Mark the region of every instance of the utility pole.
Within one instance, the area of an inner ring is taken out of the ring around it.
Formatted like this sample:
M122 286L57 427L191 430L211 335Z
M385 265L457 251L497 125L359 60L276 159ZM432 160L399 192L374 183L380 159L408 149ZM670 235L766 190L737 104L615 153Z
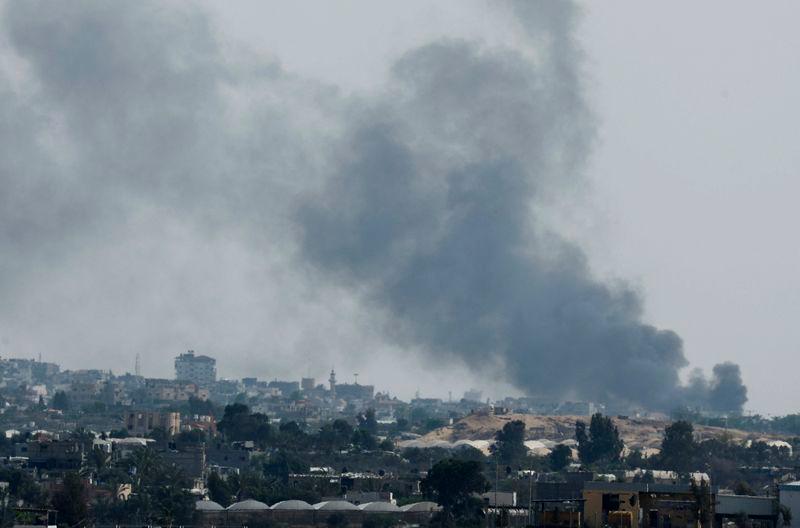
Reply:
M531 525L533 524L532 505L532 483L533 469L531 468L528 475L529 483L529 497L528 520L528 524Z
M496 455L496 470L494 492L494 514L493 516L495 520L495 524L497 524L496 520L498 512L498 495L499 473L499 451Z

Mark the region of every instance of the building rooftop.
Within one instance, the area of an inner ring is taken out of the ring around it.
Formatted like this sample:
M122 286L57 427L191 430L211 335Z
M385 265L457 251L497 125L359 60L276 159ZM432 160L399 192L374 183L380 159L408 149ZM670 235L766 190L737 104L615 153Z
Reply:
M271 509L276 510L312 510L315 508L310 504L301 500L285 500L277 503L272 506Z
M347 501L339 500L334 500L330 501L324 501L316 504L312 507L317 510L328 511L353 511L358 510L358 507L351 503Z
M394 513L403 511L399 507L392 503L383 501L376 501L374 502L369 502L358 506L359 510L370 512L389 512Z
M252 499L248 499L243 501L235 503L226 508L230 511L244 511L265 510L270 509L268 505L262 502Z
M202 511L224 511L225 508L213 501L207 500L199 500L201 501L196 501L195 506L195 510Z
M442 509L437 503L429 501L420 501L422 502L413 503L402 506L400 510L404 512L427 512L438 511Z
M588 481L584 483L584 490L631 492L675 493L684 493L691 492L691 485L687 483L685 484L669 484L653 483L631 482L612 482ZM711 486L710 491L715 494L718 493L718 486Z

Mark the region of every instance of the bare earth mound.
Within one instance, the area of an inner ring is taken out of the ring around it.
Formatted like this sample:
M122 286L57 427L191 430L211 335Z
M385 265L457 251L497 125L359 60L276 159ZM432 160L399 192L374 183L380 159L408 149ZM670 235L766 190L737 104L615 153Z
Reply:
M543 439L561 441L574 438L576 420L582 420L588 424L589 416L544 416L521 414L493 415L487 414L473 414L460 419L452 425L439 428L421 437L419 441L426 443L440 441L454 442L460 440L492 440L496 432L508 422L515 420L522 420L526 426L526 440L539 440ZM663 437L664 430L671 422L666 419L642 418L612 418L626 446L632 449L659 448ZM779 436L748 432L740 430L695 425L695 435L701 440L709 438L726 436L739 441L762 439L779 439Z

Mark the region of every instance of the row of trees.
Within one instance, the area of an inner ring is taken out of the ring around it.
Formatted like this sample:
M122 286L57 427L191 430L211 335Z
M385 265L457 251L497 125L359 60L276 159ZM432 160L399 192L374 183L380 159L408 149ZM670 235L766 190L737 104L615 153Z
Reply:
M330 453L347 449L355 449L364 451L383 450L391 450L395 447L389 439L379 443L375 435L378 426L374 410L370 409L357 417L357 423L355 427L346 420L338 419L326 424L315 433L306 433L298 422L291 421L283 423L277 428L273 427L265 414L251 412L246 405L237 403L225 407L223 418L218 424L218 429L224 436L227 441L254 441L261 449L266 447L298 451L317 450Z
M95 449L90 452L85 465L78 471L66 472L60 486L50 495L25 471L9 467L0 469L0 481L8 482L8 486L0 491L0 504L2 508L2 527L9 526L15 522L11 506L19 504L35 508L51 508L57 510L59 525L76 526L82 524L155 524L166 525L190 523L193 515L194 498L189 492L191 484L178 469L163 462L154 451L142 448L136 451L127 459L115 462L103 450ZM90 476L103 488L110 491L90 505L90 495L87 481ZM123 484L131 484L135 492L126 500L122 500L116 493Z
M739 415L711 417L703 415L699 412L685 407L677 409L672 412L673 421L685 421L699 425L727 428L732 428L746 431L764 433L780 433L788 435L800 436L800 414L789 414L782 416L766 417L759 415Z
M536 460L542 457L530 457L525 443L525 423L516 419L504 425L503 429L497 432L492 450L499 463L510 465L518 465L526 467L537 467L548 466L555 471L560 471L572 462L572 451L567 445L557 445L544 460ZM616 427L611 419L598 413L593 416L588 427L583 421L577 421L575 431L579 457L582 463L588 465L606 465L619 461L624 446Z

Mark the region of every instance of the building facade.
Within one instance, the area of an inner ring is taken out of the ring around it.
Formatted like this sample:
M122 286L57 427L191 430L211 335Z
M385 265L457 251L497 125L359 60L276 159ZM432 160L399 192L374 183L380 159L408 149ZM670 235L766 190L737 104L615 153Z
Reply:
M712 528L714 521L714 509L718 489L706 486L700 487L687 484L665 484L598 482L593 481L584 483L584 524L590 528L602 528L606 526L617 528L681 528L695 525L699 528Z
M184 353L175 358L175 364L176 380L193 382L202 387L209 387L216 382L216 359L203 355L196 355L192 349Z
M180 413L176 412L161 412L131 411L126 414L126 428L129 434L133 436L145 436L157 428L163 429L166 432L171 435L177 434L180 429Z

